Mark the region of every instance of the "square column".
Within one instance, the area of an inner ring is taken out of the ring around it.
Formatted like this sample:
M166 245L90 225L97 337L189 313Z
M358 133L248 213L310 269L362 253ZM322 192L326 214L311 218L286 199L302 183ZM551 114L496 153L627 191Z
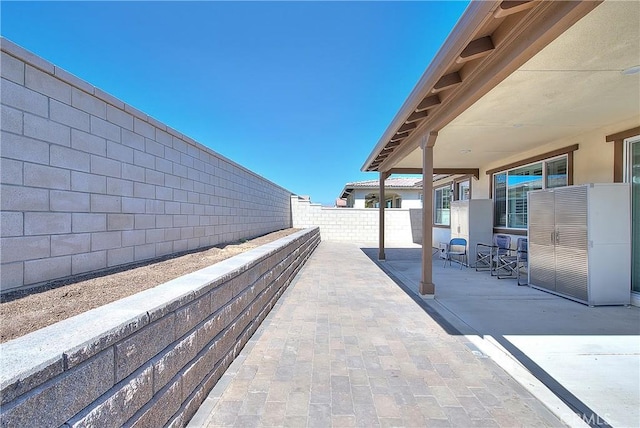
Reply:
M379 185L379 251L378 260L386 260L385 251L385 215L384 211L385 193L385 181L389 174L388 172L380 172Z
M432 250L433 234L433 147L438 134L432 130L422 144L423 156L423 163L422 167L423 171L423 197L422 220L422 267L421 280L419 290L420 294L433 297L435 293L435 285L432 278L432 262L433 254Z

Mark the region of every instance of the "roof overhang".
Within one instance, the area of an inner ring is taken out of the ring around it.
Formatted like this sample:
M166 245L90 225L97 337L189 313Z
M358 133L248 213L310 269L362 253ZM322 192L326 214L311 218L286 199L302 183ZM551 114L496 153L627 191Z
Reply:
M471 168L557 138L565 137L614 120L620 121L640 114L640 75L626 76L621 73L625 68L640 64L640 37L639 33L640 3L609 0L602 5L600 1L475 1L471 3L434 59L363 165L362 170L384 172L402 168L418 168L422 167L421 144L429 133L438 132L438 138L434 150L434 166L445 168ZM464 156L472 150L473 156Z

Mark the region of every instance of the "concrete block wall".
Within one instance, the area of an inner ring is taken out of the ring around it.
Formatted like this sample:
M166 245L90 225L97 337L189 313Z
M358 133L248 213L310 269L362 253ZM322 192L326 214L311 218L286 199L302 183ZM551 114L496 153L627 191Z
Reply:
M39 57L3 38L0 42L1 108L0 166L1 250L1 291L41 282L254 236L290 227L290 192L265 179Z
M216 383L258 327L320 241L319 229L307 229L153 288L77 316L0 345L3 363L0 367L0 427L111 427L116 426L139 427L185 426Z
M313 203L307 198L293 195L291 199L291 207L293 226L301 228L310 227L319 227L322 239L329 241L344 241L362 243L377 243L379 231L379 209L337 208L329 208ZM421 209L401 209L385 209L385 242L389 244L421 243Z

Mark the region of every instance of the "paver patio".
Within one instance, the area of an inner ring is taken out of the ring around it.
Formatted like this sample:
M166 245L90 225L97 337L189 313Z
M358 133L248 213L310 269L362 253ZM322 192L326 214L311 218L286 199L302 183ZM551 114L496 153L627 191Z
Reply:
M559 419L502 369L459 336L450 335L406 294L354 244L322 242L293 283L238 358L223 377L191 421L190 426L218 427L223 426L290 426L294 427L405 426L562 426L563 422Z

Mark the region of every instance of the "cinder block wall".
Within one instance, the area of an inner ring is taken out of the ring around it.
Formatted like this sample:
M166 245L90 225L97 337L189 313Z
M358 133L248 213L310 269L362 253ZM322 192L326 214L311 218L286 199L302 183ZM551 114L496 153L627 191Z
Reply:
M302 231L151 289L93 310L0 345L3 363L0 367L0 426L5 427L112 427L116 426L141 427L186 426L210 391L258 327L320 241L319 230L315 228Z
M290 192L248 170L106 93L3 38L1 42L1 179L1 286L3 291L23 286L258 235L290 227Z
M379 213L378 209L354 208L327 208L320 205L311 203L309 199L293 195L291 199L291 206L293 227L303 228L319 226L322 239L328 241L344 241L362 243L377 243L379 231ZM398 244L421 243L421 209L404 209L385 209L385 243Z

